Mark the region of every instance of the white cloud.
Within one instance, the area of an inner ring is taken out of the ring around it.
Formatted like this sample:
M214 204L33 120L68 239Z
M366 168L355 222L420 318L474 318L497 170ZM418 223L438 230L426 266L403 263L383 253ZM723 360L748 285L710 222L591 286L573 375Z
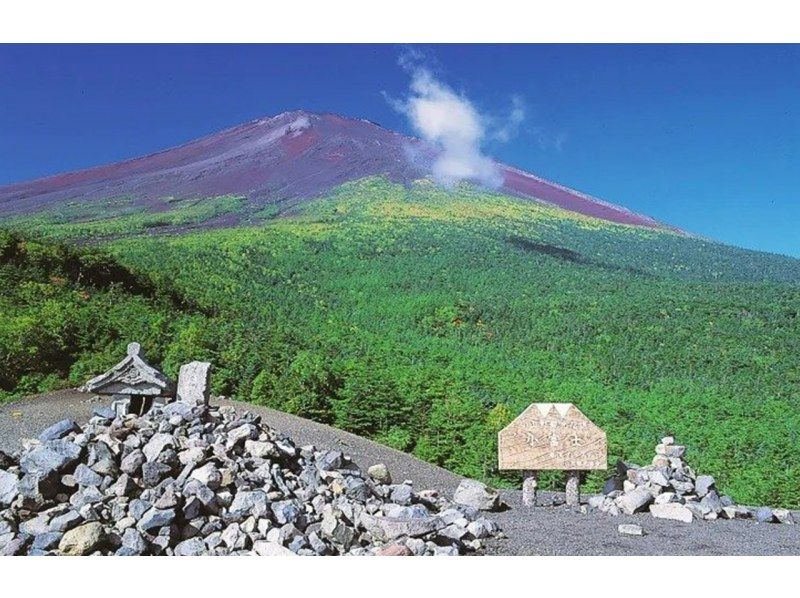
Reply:
M513 97L510 116L498 125L491 117L481 114L467 97L458 93L435 77L427 67L420 65L421 55L414 51L404 53L399 60L400 65L411 74L411 80L408 96L402 100L387 99L394 108L407 116L415 132L426 142L436 148L437 152L431 167L434 178L441 184L451 187L462 181L472 181L491 188L496 188L503 184L502 174L493 160L483 153L482 146L488 140L507 141L515 135L525 116L524 107L521 98Z

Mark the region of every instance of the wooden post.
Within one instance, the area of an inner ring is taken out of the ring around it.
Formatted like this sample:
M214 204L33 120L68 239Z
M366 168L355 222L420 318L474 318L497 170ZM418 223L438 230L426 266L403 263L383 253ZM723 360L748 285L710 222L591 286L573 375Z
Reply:
M580 504L580 471L576 470L567 470L566 491L566 505L570 507L578 507Z
M524 473L522 500L525 506L532 507L536 506L538 479L538 472L530 470Z

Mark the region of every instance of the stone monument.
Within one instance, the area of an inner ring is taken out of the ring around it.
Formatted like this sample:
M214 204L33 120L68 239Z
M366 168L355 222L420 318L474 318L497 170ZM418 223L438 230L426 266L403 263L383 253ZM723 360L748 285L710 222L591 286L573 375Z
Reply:
M196 406L208 405L210 388L210 374L211 364L207 362L194 361L182 366L179 371L177 390L177 400Z
M568 506L578 506L580 499L580 472L587 470L607 469L607 449L605 432L594 424L573 403L533 403L498 434L498 452L499 470L521 470L526 472L523 484L523 503L529 506L536 505L537 472L543 470L563 470L567 472L566 499Z

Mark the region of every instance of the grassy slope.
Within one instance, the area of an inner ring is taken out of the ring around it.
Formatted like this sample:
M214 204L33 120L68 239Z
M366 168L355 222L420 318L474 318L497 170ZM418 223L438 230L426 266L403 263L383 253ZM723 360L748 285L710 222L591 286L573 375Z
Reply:
M424 182L410 190L375 179L345 185L332 197L310 204L300 213L249 228L197 232L178 236L134 236L112 239L107 246L126 266L151 278L157 288L173 285L205 311L218 315L213 325L196 317L176 327L174 336L156 348L156 356L171 362L182 356L214 359L217 390L314 417L397 446L465 474L499 481L495 465L495 432L532 401L572 401L608 432L610 457L645 462L660 434L673 433L690 447L690 458L700 470L715 473L722 488L741 501L799 506L800 468L795 457L800 447L800 358L793 348L800 331L800 261L736 249L694 239L606 224L555 209L465 189L448 195ZM141 233L141 215L133 214L89 225L93 234ZM41 225L37 229L59 237L82 237L71 224Z

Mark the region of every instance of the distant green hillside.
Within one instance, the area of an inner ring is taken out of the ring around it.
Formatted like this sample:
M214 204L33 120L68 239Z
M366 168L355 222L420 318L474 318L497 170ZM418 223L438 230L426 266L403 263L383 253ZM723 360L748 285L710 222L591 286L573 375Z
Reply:
M216 391L298 413L372 437L461 473L503 483L517 478L496 472L496 431L533 401L572 401L608 432L610 459L648 460L657 439L669 432L690 446L689 462L717 477L720 486L739 501L800 507L800 351L800 260L738 249L675 234L609 224L550 207L465 188L449 194L423 181L409 190L376 178L343 185L335 194L287 213L247 213L243 202L215 199L214 215L237 215L244 227L186 232L185 224L203 226L205 215L173 220L168 211L158 216L169 224L143 227L141 213L83 218L80 226L55 213L13 223L17 228L59 239L99 238L115 258L153 288L157 297L180 296L182 303L170 303L174 322L130 331L171 371L182 358L208 358L214 362ZM112 341L92 358L99 370L115 361L110 354L133 336ZM28 299L12 296L8 301L17 305Z

